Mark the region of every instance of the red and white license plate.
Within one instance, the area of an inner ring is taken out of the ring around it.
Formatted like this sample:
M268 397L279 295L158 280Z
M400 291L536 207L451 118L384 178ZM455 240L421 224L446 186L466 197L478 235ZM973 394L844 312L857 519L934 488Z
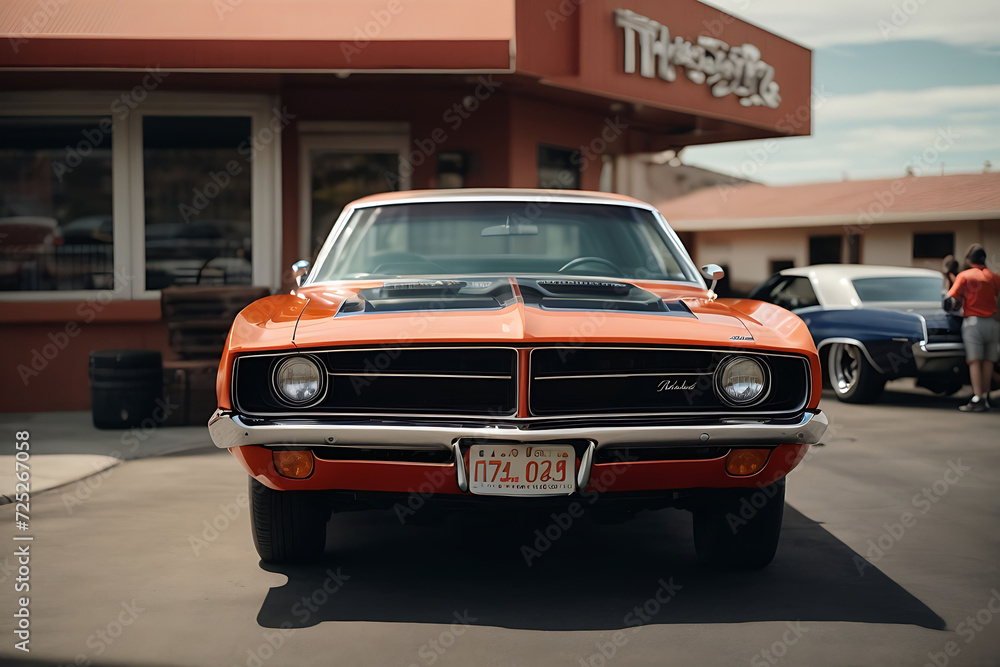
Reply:
M469 491L475 494L486 495L521 496L566 495L573 493L576 488L575 464L576 460L574 448L569 445L488 445L471 445L469 452Z

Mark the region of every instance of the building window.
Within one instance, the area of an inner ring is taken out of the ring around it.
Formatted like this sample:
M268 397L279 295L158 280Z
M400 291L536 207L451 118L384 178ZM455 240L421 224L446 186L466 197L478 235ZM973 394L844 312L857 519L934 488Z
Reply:
M843 237L840 235L825 235L823 236L810 236L809 241L809 265L842 263L842 245Z
M114 281L113 260L111 117L102 116L16 117L0 117L0 291L11 292L111 289Z
M781 271L795 266L794 260L786 259L779 260L770 260L770 274L775 274Z
M201 284L226 284L245 285L252 283L251 260L251 163L239 146L250 147L251 119L247 116L148 116L143 117L143 151L145 231L145 289L155 290L174 285Z
M471 170L472 156L468 151L451 151L438 153L437 164L436 187L443 189L460 188L464 187L466 178Z
M954 233L915 233L913 236L913 259L940 259L950 254L954 255L955 237Z
M581 179L580 168L581 158L579 152L564 148L539 144L538 149L538 187L550 189L573 189L577 190L581 188Z
M279 285L276 263L279 251L280 135L289 120L273 98L257 95L149 92L140 103L108 107L114 92L44 92L0 95L0 301L28 301L80 299L157 299L161 287L194 283Z

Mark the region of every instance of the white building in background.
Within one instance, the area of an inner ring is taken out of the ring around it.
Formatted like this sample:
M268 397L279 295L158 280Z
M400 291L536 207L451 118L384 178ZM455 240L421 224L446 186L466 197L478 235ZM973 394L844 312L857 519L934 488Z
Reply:
M717 185L655 204L685 241L698 265L712 262L725 267L733 293L746 292L779 269L823 263L857 263L940 268L942 258L951 253L961 261L970 244L978 242L986 248L991 268L1000 269L1000 173L974 174L825 183L788 186L768 186L760 184Z

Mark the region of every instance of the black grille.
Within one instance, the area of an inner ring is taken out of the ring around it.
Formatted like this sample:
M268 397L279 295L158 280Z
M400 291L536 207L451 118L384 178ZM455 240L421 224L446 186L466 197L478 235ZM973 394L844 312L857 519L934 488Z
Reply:
M237 361L235 387L236 408L247 414L319 413L330 414L380 414L511 416L516 412L516 351L512 349L467 347L445 348L396 348L383 347L360 350L303 351L321 362L329 373L326 394L317 404L302 408L290 407L280 401L271 386L274 364L292 354L240 357Z
M720 399L714 387L713 374L719 363L728 356L741 353L734 350L701 350L685 349L576 347L535 349L531 354L529 396L529 410L534 416L616 414L662 414L718 412L737 413L790 413L803 409L808 398L809 390L808 363L803 357L769 355L751 355L765 363L771 379L769 391L763 401L749 407L733 408Z

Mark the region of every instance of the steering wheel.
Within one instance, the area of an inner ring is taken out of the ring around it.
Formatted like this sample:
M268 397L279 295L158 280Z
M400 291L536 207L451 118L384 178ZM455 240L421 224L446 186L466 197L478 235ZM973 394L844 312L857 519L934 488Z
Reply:
M568 262L558 270L559 274L585 264L591 263L595 263L603 265L613 270L615 276L623 276L624 272L615 264L609 260L600 257L592 256L585 256L576 258Z

